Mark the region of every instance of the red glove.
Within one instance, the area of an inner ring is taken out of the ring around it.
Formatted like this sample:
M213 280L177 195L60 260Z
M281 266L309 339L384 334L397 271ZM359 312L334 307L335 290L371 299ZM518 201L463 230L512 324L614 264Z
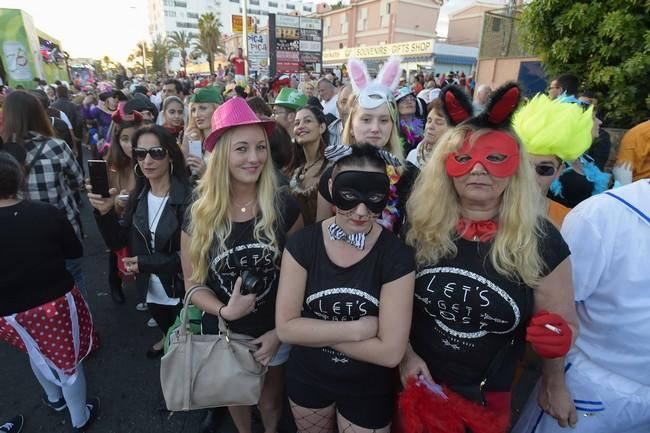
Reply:
M530 342L533 348L541 358L558 358L564 356L570 350L572 339L572 331L565 320L557 314L542 310L533 316L527 329L526 341Z

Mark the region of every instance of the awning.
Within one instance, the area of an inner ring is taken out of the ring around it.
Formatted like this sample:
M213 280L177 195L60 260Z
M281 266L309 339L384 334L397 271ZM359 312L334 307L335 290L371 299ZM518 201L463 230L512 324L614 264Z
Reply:
M472 65L476 64L477 60L475 58L462 56L446 55L434 55L434 62L437 64L460 65Z

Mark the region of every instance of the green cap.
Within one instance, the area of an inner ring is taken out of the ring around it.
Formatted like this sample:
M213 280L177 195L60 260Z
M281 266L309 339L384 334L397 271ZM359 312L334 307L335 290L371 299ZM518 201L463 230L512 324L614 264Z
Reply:
M198 90L197 92L193 94L190 100L191 103L211 103L220 104L224 101L221 95L220 89L214 86L208 86Z
M282 107L290 109L295 111L304 106L307 105L308 100L307 96L295 89L287 87L285 87L280 90L280 92L272 105L278 105Z

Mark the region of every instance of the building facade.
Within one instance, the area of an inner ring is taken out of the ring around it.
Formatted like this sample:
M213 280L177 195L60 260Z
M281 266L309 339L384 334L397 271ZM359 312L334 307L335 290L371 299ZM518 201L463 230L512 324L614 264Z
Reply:
M449 24L447 38L447 43L455 45L460 45L474 47L478 47L480 42L483 19L485 12L503 7L506 1L502 0L494 0L492 1L478 0L463 8L449 14Z
M230 39L233 34L232 21L232 15L242 15L242 2L238 0L148 0L149 35L152 40L158 35L168 35L176 31L183 31L198 34L198 20L200 15L206 12L212 12L221 23L221 32L224 38ZM259 28L268 26L268 13L306 15L314 13L317 8L313 2L304 2L300 0L247 0L247 7L248 15L253 18L254 24ZM177 57L170 60L169 65L170 70L180 70L180 59ZM230 52L224 47L226 54Z
M350 0L349 4L339 8L321 7L318 16L323 18L323 27L324 49L339 49L397 43L426 39L432 39L436 37L435 29L441 7L430 0Z

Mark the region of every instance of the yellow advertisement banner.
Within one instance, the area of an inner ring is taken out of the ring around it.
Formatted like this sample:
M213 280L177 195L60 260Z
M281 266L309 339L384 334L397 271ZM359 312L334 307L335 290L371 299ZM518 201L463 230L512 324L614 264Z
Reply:
M243 31L243 16L241 15L232 15L231 23L232 25L233 33L242 33ZM247 27L249 32L252 32L253 20L252 16L247 16Z

